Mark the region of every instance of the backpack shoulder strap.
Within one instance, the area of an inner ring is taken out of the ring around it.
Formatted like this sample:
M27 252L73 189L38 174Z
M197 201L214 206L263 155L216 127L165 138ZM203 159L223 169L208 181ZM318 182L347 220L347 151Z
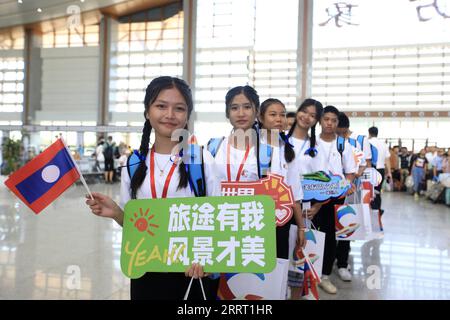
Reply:
M134 152L128 157L127 162L127 166L126 164L128 175L129 173L130 180L131 180L135 173L141 161L139 157Z
M221 144L223 141L225 137L222 137L218 138L214 138L210 139L207 145L207 149L211 154L214 158L215 157L219 149Z
M336 143L337 149L341 156L342 158L342 155L345 149L345 139L343 137L339 136L338 136L336 140Z
M372 152L372 156L371 163L372 161L372 166L376 168L377 161L378 157L378 151L376 147L372 144L370 144L371 154Z
M356 148L357 148L357 142L356 140L352 138L348 138L348 141L350 144L351 145Z
M202 197L206 196L206 181L204 171L203 151L203 147L196 144L188 144L188 162L187 164L188 178L191 189L193 190L196 197Z
M261 178L267 175L268 170L270 169L271 165L273 150L272 146L271 146L267 144L260 144L259 146L257 162L258 162L258 174L260 178Z
M364 140L365 136L361 135L358 135L357 137L357 141L358 141L360 145L362 150L364 150Z

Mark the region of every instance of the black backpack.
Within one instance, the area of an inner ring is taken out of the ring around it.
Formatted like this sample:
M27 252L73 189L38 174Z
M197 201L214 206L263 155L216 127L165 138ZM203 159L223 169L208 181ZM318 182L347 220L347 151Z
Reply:
M111 144L107 143L106 142L106 147L103 152L105 159L112 159L113 157L113 146Z

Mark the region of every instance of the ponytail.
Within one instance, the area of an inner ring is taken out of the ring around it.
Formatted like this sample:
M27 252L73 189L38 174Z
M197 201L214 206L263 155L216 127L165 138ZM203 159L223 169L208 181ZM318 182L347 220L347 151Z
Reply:
M281 138L284 142L284 148L285 146L284 152L284 156L287 163L290 163L295 157L295 152L292 145L289 141L290 134L286 135L283 131L280 131L280 136Z
M297 123L296 117L295 120L293 124L289 130L287 136L285 133L281 131L280 134L281 137L285 143L284 156L287 163L290 163L295 157L295 152L293 148L292 144L289 143L289 139L292 135Z
M178 190L182 189L187 187L188 183L188 175L187 166L184 164L183 159L183 155L187 153L188 151L188 146L187 141L183 141L183 137L184 136L180 135L179 140L180 143L182 143L182 148L179 153L179 169L178 167L179 173L179 183L177 189ZM188 129L187 124L184 129L186 130Z
M307 151L308 153L311 157L315 157L317 153L315 146L316 146L316 136L315 129L316 125L313 125L311 128L310 143L310 147Z

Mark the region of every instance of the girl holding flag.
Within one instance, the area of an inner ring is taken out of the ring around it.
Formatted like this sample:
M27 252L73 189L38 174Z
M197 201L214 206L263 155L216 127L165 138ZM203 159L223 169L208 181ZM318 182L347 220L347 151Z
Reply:
M101 217L112 218L122 227L124 214L123 209L126 203L132 199L191 197L195 196L194 192L188 182L189 177L184 164L177 149L178 141L173 141L172 136L177 129L187 129L188 121L193 109L192 92L184 80L165 76L154 79L147 87L144 102L145 110L144 114L145 120L139 152L140 161L131 179L127 170L122 170L121 181L120 205L116 204L111 198L100 193L92 193L94 198L86 201L93 213ZM202 266L194 263L183 273L147 273L141 278L131 280L131 299L182 299L190 281L189 277L202 278L207 299L216 299L218 281L205 276ZM208 151L203 150L203 158L207 196L220 195L214 177L214 160ZM195 299L203 299L199 282L195 281L192 285L189 297ZM149 147L151 131L155 133L155 140L151 148Z

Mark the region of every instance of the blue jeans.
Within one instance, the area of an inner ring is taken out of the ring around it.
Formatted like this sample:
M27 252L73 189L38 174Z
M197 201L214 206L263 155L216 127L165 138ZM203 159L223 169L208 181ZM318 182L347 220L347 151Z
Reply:
M414 167L412 169L412 174L414 183L414 187L413 188L415 193L419 193L419 190L420 184L423 180L425 176L425 170L424 168Z

